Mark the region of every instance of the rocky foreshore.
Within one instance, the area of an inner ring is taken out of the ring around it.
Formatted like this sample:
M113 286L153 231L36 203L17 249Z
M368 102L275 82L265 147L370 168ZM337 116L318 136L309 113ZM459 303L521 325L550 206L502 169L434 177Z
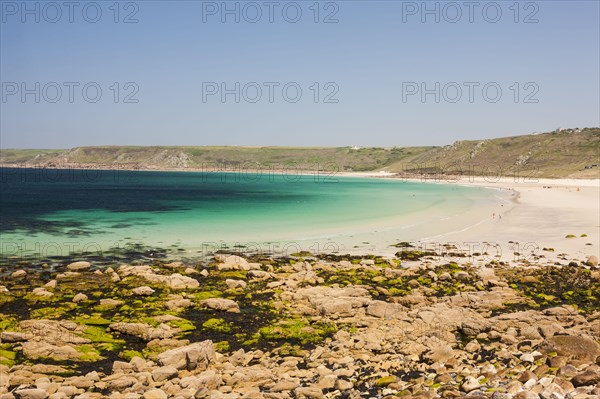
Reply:
M590 399L600 397L600 271L596 257L572 263L501 262L475 258L449 262L433 254L405 251L394 257L295 254L288 257L217 255L207 261L187 263L161 261L103 266L85 261L72 262L52 269L22 264L17 268L2 271L6 277L0 286L0 399L89 398L158 399L169 398L246 399L397 398Z

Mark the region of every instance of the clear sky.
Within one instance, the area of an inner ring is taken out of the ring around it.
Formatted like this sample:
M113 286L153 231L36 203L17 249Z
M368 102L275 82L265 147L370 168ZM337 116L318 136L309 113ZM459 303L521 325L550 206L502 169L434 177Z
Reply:
M461 139L479 139L553 130L559 127L600 126L600 1L503 1L493 2L319 1L135 1L59 2L1 0L0 51L0 76L2 84L0 120L1 148L67 148L84 145L247 145L370 146L443 145Z

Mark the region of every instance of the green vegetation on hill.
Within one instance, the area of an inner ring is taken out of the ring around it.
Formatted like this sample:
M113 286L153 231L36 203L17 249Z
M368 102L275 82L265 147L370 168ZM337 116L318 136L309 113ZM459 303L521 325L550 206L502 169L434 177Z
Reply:
M600 174L598 167L586 168L599 163L600 155L600 128L589 128L587 129L569 129L541 134L534 134L476 141L458 141L451 145L436 148L413 159L414 165L398 164L390 165L388 170L396 172L420 169L432 172L446 171L450 173L454 171L462 171L477 175L491 175L498 174L509 177L517 174L522 177L558 177L599 178Z
M0 164L7 166L32 167L150 169L201 170L236 170L271 169L277 172L297 169L348 172L381 171L417 174L453 175L457 174L546 177L598 178L600 174L598 165L600 158L600 128L568 129L546 133L483 140L461 141L442 147L403 147L383 148L317 147L253 147L201 146L178 147L158 146L113 146L79 147L68 150L0 150Z

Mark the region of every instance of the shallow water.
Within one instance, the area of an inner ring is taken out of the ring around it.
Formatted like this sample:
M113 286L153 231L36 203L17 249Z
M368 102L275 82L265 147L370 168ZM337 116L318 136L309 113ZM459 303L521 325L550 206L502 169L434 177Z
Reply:
M449 184L445 185L408 182L390 179L341 177L303 173L293 174L130 171L33 169L2 169L2 188L0 192L0 230L3 256L23 256L37 253L62 255L79 252L101 250L135 244L165 248L192 250L214 250L224 246L250 247L260 245L268 249L274 243L291 243L313 252L342 250L384 238L391 240L410 239L433 232L433 227L452 219L460 219L463 224L474 223L473 212L495 200L493 190Z

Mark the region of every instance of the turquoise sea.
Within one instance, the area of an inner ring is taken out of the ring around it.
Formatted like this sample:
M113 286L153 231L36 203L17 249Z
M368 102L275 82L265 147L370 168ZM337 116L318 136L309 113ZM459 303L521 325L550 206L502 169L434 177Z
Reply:
M174 249L185 253L219 249L224 246L241 248L261 245L261 249L285 245L311 251L343 251L377 242L418 239L423 235L441 232L443 221L454 218L464 224L475 223L478 216L472 212L496 200L494 190L450 184L429 184L390 179L316 175L308 172L295 174L131 171L44 169L2 169L2 186L0 193L0 238L3 256L21 256L39 254L46 256L105 250L109 248L133 246Z

